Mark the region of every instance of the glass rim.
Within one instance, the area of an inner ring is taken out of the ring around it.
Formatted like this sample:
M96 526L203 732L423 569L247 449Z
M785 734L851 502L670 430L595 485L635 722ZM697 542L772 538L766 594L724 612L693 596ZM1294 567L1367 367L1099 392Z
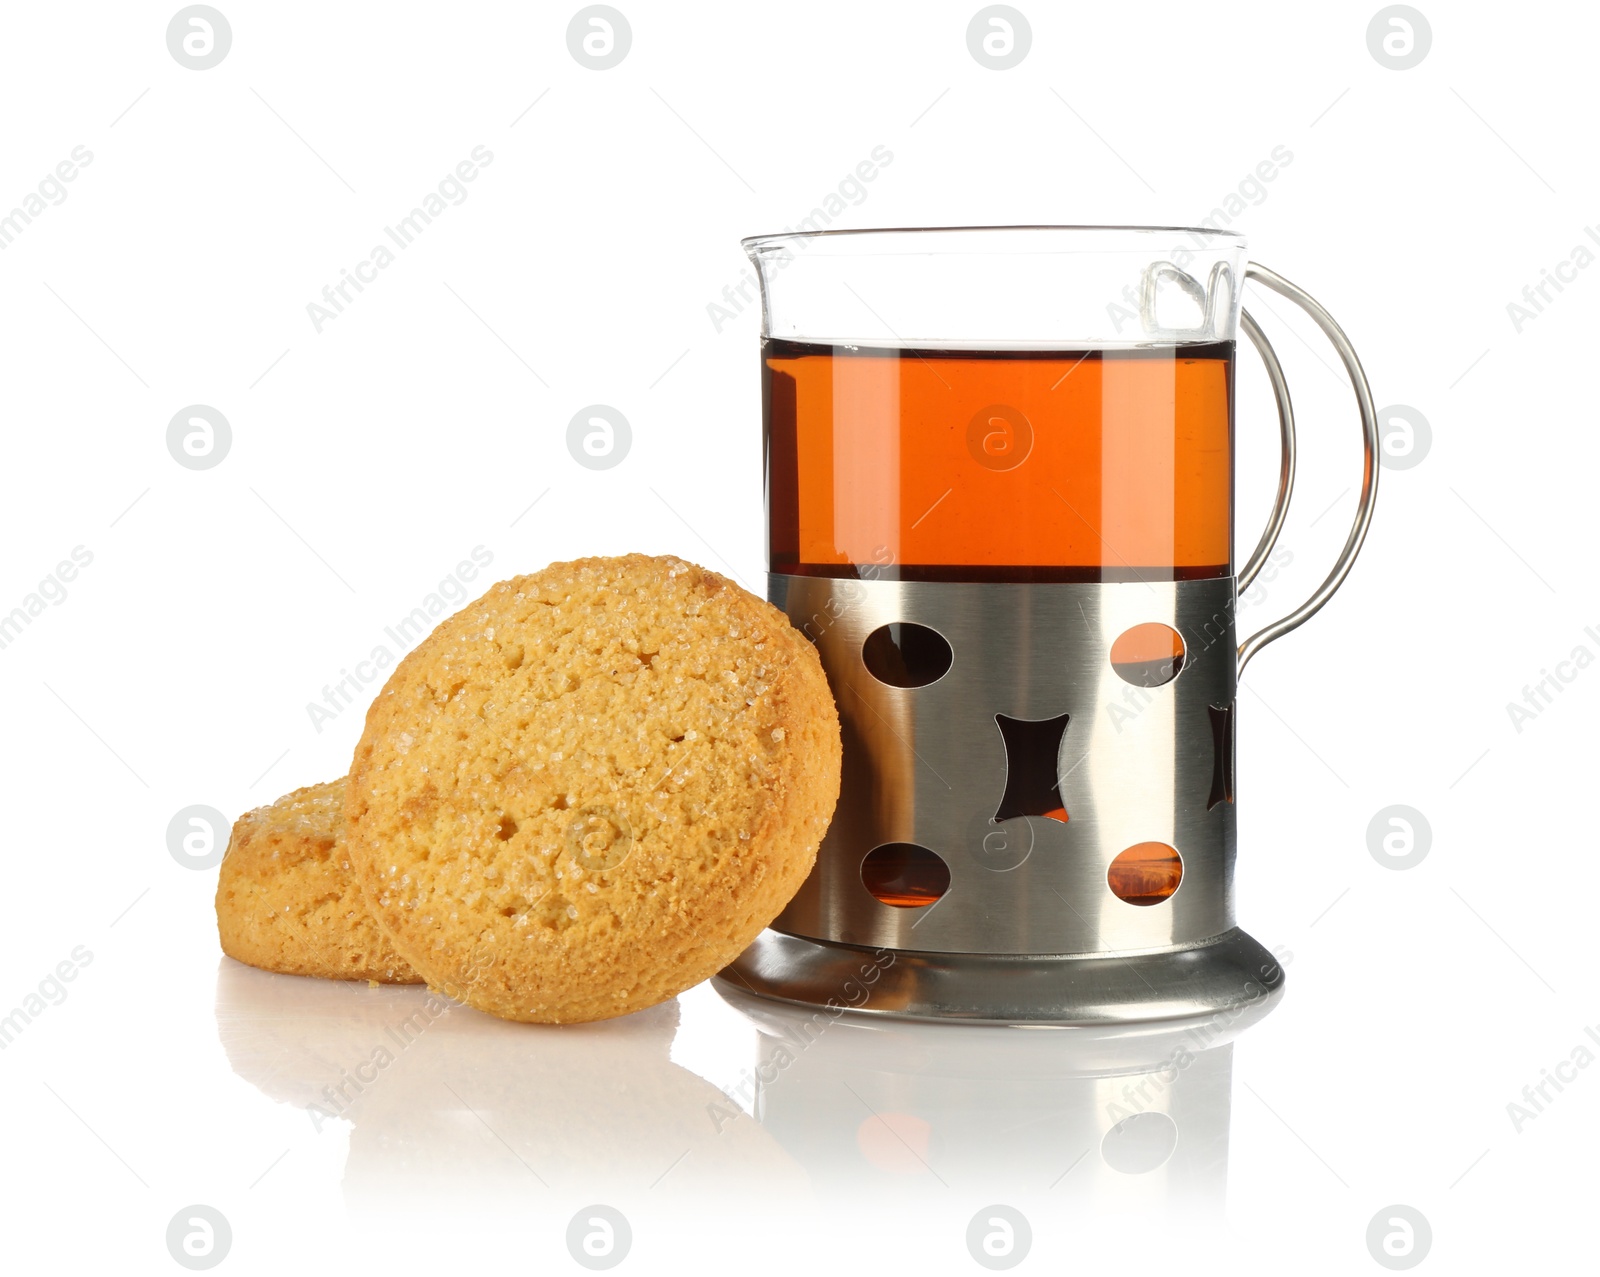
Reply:
M1042 239L1047 232L1064 239L1070 233L1106 233L1141 237L1160 234L1185 234L1192 238L1196 247L1244 249L1247 238L1238 232L1205 227L1119 224L1013 224L949 226L853 228L807 231L786 231L746 237L740 240L741 247L751 256L794 241L804 241L808 247L815 242L863 240L879 237L885 240L895 237L949 236L957 239L971 235L1036 235ZM1057 249L1053 251L1111 252L1128 251L1147 251L1145 247L1109 248L1102 245L1086 245L1081 249Z

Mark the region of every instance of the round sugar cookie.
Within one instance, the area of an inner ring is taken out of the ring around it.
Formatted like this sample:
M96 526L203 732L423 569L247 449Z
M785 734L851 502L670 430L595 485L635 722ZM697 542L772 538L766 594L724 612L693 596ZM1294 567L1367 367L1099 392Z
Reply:
M400 662L370 708L345 796L349 855L370 906L398 949L431 986L467 1004L509 1019L548 1023L593 1022L666 1001L724 967L778 914L811 870L838 797L841 743L836 709L816 651L776 608L710 571L674 558L630 555L562 563L499 584L451 618Z
M421 979L395 951L368 910L350 866L343 840L345 779L298 789L268 805L248 812L236 822L220 869L215 904L223 952L239 961L274 972L337 979L365 979L390 983L419 983Z

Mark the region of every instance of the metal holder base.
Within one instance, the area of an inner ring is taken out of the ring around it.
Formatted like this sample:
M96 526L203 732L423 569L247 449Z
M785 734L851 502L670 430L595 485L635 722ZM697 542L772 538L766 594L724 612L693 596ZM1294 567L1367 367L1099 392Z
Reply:
M1149 953L1081 956L947 954L874 949L797 937L768 930L716 978L720 985L779 1002L879 1018L1028 1026L1093 1026L1221 1016L1259 1018L1277 1002L1284 984L1283 968L1275 956L1242 930L1236 928L1197 944Z

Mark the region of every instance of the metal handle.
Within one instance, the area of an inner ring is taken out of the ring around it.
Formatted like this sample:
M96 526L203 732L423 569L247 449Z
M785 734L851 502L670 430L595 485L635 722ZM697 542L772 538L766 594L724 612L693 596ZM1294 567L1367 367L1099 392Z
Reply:
M1241 311L1240 324L1256 348L1266 367L1276 402L1280 425L1281 449L1279 487L1267 526L1250 558L1238 574L1237 589L1241 592L1247 589L1264 564L1275 545L1284 523L1292 494L1296 463L1296 437L1293 409L1286 379L1273 347L1248 311Z
M1355 520L1336 563L1317 590L1298 608L1245 640L1238 648L1238 671L1241 676L1250 659L1267 644L1299 627L1325 605L1347 576L1364 542L1376 502L1378 474L1378 425L1368 382L1353 346L1332 316L1306 292L1265 267L1250 263L1244 275L1295 303L1311 317L1337 351L1354 388L1363 430L1364 463L1362 487ZM1256 574L1275 540L1286 513L1294 472L1294 436L1292 412L1280 365L1261 332L1249 315L1242 315L1241 324L1264 358L1278 401L1284 446L1278 499L1266 532L1239 579L1239 588L1243 589Z

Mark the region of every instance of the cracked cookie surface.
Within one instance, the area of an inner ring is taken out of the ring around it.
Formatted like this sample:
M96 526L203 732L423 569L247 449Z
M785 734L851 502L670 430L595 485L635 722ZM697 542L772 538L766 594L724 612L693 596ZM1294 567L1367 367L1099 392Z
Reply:
M556 1023L598 1020L670 999L725 966L777 915L809 873L834 808L839 787L840 739L836 709L815 650L776 608L708 570L673 557L628 556L571 561L498 584L452 617L400 662L372 706L353 762L345 803L349 855L370 906L396 947L433 988L506 1019Z

